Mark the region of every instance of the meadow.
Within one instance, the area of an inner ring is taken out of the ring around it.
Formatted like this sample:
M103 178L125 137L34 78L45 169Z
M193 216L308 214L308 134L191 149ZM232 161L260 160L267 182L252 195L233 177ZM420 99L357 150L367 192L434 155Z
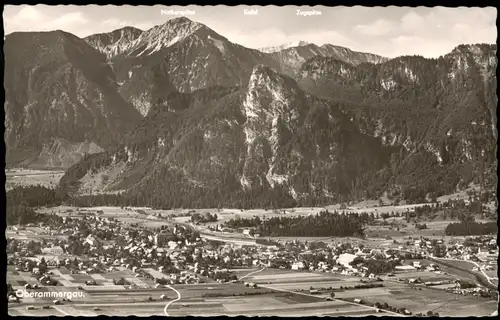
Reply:
M58 184L60 179L64 174L64 170L42 170L20 169L11 169L5 171L6 177L6 182L5 186L6 192L18 186L23 186L23 187L39 185L49 188L55 188Z

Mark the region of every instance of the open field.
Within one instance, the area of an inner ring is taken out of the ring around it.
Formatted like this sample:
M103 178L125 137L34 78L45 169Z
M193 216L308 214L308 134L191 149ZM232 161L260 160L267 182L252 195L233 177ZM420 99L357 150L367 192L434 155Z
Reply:
M187 300L182 300L171 305L168 310L169 316L193 316L222 315L273 316L277 315L284 316L310 316L332 314L332 315L353 316L370 315L376 312L360 306L354 306L347 303L334 301L326 302L323 301L314 303L290 303L284 294L278 294L275 296L266 298L264 303L260 298L254 297L234 300L231 298L226 298L218 301L216 300L200 302ZM140 303L121 305L105 304L99 305L100 311L93 311L96 305L74 305L73 309L77 312L86 314L90 313L94 313L98 315L110 315L119 316L132 315L142 316L155 315L164 316L164 302L153 302L149 303ZM58 306L57 309L47 310L58 315L65 314L60 311L68 311ZM14 310L10 309L11 315L18 314L16 315L28 313L20 308Z
M377 212L387 212L384 210L390 209L390 211L396 211L401 209L406 210L406 208L411 208L415 206L419 206L422 204L417 204L407 205L403 199L398 206L395 206L393 201L388 198L386 192L381 198L383 205L381 208L379 205L379 200L367 200L354 203L348 206L352 210L361 210L368 209L373 210L375 207ZM445 202L449 200L467 200L469 197L467 193L470 192L480 192L480 186L473 183L470 183L465 189L454 193L441 196L436 199L439 202ZM340 210L340 205L335 205L327 206L326 208L334 210L335 209Z
M241 284L205 284L203 285L179 285L174 287L181 293L181 300L171 305L168 311L171 316L190 315L276 315L299 316L333 314L349 316L374 314L375 311L364 306L359 306L340 301L326 301L320 297L303 296L292 293L285 293L266 288L250 289ZM163 310L167 302L159 300L159 296L164 293L171 298L175 297L176 293L166 288L159 290L153 289L129 291L117 288L113 291L101 292L97 291L87 292L87 299L83 301L75 301L43 311L45 315L89 315L93 314L106 315L164 315ZM10 303L9 314L14 315L38 315L42 305L47 305L49 301L24 301L20 304ZM257 292L265 292L260 295L243 295L247 293L255 293ZM27 305L35 306L36 310L26 310ZM152 297L156 301L146 302L148 297ZM94 310L97 306L101 310ZM222 296L209 296L209 294Z
M63 290L63 288L69 288L74 289L78 287L82 287L84 291L90 292L96 290L110 288L120 288L123 286L113 286L113 280L124 278L132 284L136 284L138 287L153 288L154 284L152 280L141 277L136 278L134 273L130 270L123 268L121 270L99 274L82 274L84 273L73 274L67 269L64 266L59 268L51 268L50 270L52 273L50 277L59 282L58 286L45 287L38 289L42 291L45 289ZM7 281L12 284L14 289L20 289L27 283L31 284L38 283L37 279L32 276L30 272L16 271L13 270L13 266L8 266ZM98 284L95 286L89 286L85 285L85 281L94 281Z
M298 216L300 215L305 216L318 213L326 209L323 207L301 207L297 208L285 208L277 210L254 209L248 210L232 209L228 208L220 209L214 209L206 208L208 209L174 210L153 210L156 212L167 215L172 214L184 214L190 211L194 213L198 213L202 214L208 212L212 214L217 214L219 220L215 224L221 224L235 218L239 217L243 219L248 219L256 216L260 218L266 217L267 218L282 216ZM191 217L176 217L175 220L181 222L188 222ZM208 222L206 226L211 225Z
M399 231L396 229L389 226L368 226L366 232L365 232L368 237L388 237L395 238L393 237L418 236L441 236L439 237L445 236L445 229L448 224L452 222L457 222L452 220L438 221L426 221L427 229L418 230L410 223L406 223L403 218L391 218L386 220L390 222L394 220L399 224L406 224L408 227L400 227Z
M398 218L395 218L394 221L400 225L399 231L396 229L389 226L368 226L365 231L367 237L389 237L394 238L411 236L412 237L445 237L445 230L449 223L457 223L457 220L452 220L448 219L446 220L424 221L427 226L427 229L418 230L413 225L413 223L406 223L402 217ZM478 222L486 223L487 222L491 222L491 220L479 219L474 219ZM386 220L389 222L393 221L392 217ZM406 227L402 227L401 224L406 224ZM454 238L460 238L459 236Z
M358 205L349 206L345 209L340 210L340 206L339 208L338 205L330 206L326 206L325 208L331 211L336 210L344 211L347 213L351 212L354 213L366 212L369 213L377 213L382 214L380 213L401 212L405 212L413 209L417 207L421 207L429 203L412 204L408 205L390 205L380 206L370 203L365 204L367 205L362 205L358 206Z
M488 270L484 271L487 276L491 278L496 278L497 281L498 279L497 266L496 268L495 265L493 270Z
M287 292L286 282L297 281L308 288L312 283L316 286L322 286L323 282L341 282L339 278L332 275L267 269L249 276L248 280L257 282L261 281L267 283L267 277L274 277L273 286L283 282L282 287L275 291L272 287L260 286L256 288L249 288L240 283L224 284L174 285L181 295L181 300L173 304L169 309L169 315L268 315L307 316L331 314L335 315L356 316L372 314L376 312L371 308L341 301L325 301L322 296L314 296ZM65 268L51 269L53 279L59 280L60 285L35 289L39 291L68 292L84 292L83 297L74 298L72 302L65 302L61 305L42 311L41 306L51 305L51 298L25 298L18 304L13 302L9 306L9 314L14 315L82 315L164 315L163 310L167 302L159 299L163 293L171 300L177 295L169 288L153 288L153 283L148 283L142 278L135 278L130 270L124 269L104 274L72 274ZM25 284L38 282L27 272L15 272L11 265L7 274L7 279L17 290ZM111 281L122 277L132 282L143 281L145 286L138 285L136 289L127 289L123 286L113 285ZM97 286L88 286L83 283L88 280L96 280ZM242 275L250 273L251 269L238 270ZM26 306L33 306L37 310L27 310ZM155 301L147 301L150 297Z
M469 261L461 260L453 260L441 259L445 261L451 262L455 265L460 266L458 267L464 268L470 271L472 271L476 273L481 273L478 271L473 271L473 269L478 266L474 263ZM483 270L486 275L491 278L495 278L498 279L497 269L498 267L497 263L492 263L494 264L490 264L493 268L493 270ZM483 263L478 264L483 266Z
M41 241L42 239L51 240L63 240L61 241L67 240L68 236L61 234L56 234L52 235L48 232L40 231L40 228L34 227L26 227L25 230L16 231L9 229L6 230L6 237L21 240L30 240Z
M471 271L470 265L466 261L451 259L443 259L439 258L437 259L430 259L434 262L441 266L443 270L449 269L456 274L460 274L466 276L468 275L469 279L473 280L473 281L491 289L497 289L498 285L498 279L497 275L493 272L489 273L495 275L494 279L488 279L488 274L486 274L482 271ZM461 263L456 265L456 262ZM462 264L465 262L467 264Z
M444 195L437 198L438 202L445 202L449 200L467 200L468 196L467 192L471 191L472 192L477 192L480 190L480 186L475 184L471 183L467 188L461 191L453 193L453 194Z
M468 270L472 271L472 269L476 267L476 264L473 263L469 261L461 260L447 260L453 263L455 265L459 266ZM445 261L447 261L446 259Z
M421 290L412 289L410 285L394 280L398 278L420 278L424 281L454 280L458 276L438 274L426 271L414 272L396 272L396 276L392 278L385 277L384 287L377 288L337 291L335 292L336 298L351 299L358 298L372 302L386 302L398 308L406 307L414 313L423 312L437 308L437 312L445 316L472 315L489 315L496 310L497 305L495 301L469 296L460 296L444 291L445 287L426 287L420 284ZM260 286L281 290L296 290L300 289L307 290L312 286L316 288L340 288L340 286L352 286L360 283L358 277L319 273L319 276L311 277L315 281L306 282L298 281L300 277L311 273L305 272L293 272L288 270L281 270L275 274L275 280L271 284L267 284L268 278L263 278L267 274L271 278L272 270L266 270L245 280L263 284ZM317 297L326 297L330 293L326 292ZM287 278L283 277L287 272L291 275Z
M387 290L385 296L378 293L374 296L366 293L362 296L363 299L371 302L385 302L398 308L405 307L414 313L423 312L430 310L434 310L442 316L462 316L466 315L487 316L491 315L497 308L497 301L490 300L469 296L463 296L450 293L440 290L435 290L424 288L420 291L413 289L401 287L396 290Z
M6 178L6 183L5 187L6 191L8 191L17 186L28 186L41 185L48 188L53 188L58 185L60 178L64 175L64 171L60 170L41 170L19 169L5 170Z

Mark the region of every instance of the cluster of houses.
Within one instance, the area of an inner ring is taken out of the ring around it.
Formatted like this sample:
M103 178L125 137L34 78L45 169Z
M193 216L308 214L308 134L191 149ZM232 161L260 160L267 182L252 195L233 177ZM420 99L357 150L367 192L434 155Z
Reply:
M481 237L470 238L472 237L452 239L446 242L441 239L431 239L425 238L409 239L402 245L398 249L426 256L445 258L452 259L467 260L486 263L492 260L497 260L499 251L498 249L497 240L491 236L479 236ZM437 250L440 254L435 254Z
M417 262L405 265L401 263L408 258L408 254L422 257L434 255L438 246L441 256L470 260L486 261L493 258L498 258L498 249L496 239L485 237L444 242L442 239L410 238L401 243L382 248L378 246L370 248L362 244L354 244L348 241L340 241L333 243L290 241L282 245L259 246L216 243L193 234L193 230L181 225L170 228L165 227L154 230L130 224L125 224L114 219L97 215L78 218L65 217L56 225L42 225L44 232L55 235L52 240L30 241L9 238L7 242L8 262L17 265L20 271L32 271L38 269L42 256L48 266L65 267L73 273L99 273L112 272L120 268L130 269L138 277L148 277L155 280L163 279L168 283L198 283L204 281L204 277L209 277L221 282L235 280L228 270L240 267L264 267L327 272L375 278L377 274L369 273L367 268L363 266L357 267L350 264L357 258L399 262L395 271L411 271L424 269L435 272L442 272L432 265L422 266ZM483 268L493 268L492 264Z
M446 257L451 258L456 258L466 260L473 260L484 262L492 258L494 259L498 258L498 248L496 238L489 236L483 236L481 237L472 238L460 241L455 241L448 243Z
M466 295L470 295L480 297L491 297L495 295L496 295L498 296L498 292L494 292L491 290L483 287L465 288L461 288L459 284L457 282L457 285L453 287L446 289L446 291L451 292L457 294Z

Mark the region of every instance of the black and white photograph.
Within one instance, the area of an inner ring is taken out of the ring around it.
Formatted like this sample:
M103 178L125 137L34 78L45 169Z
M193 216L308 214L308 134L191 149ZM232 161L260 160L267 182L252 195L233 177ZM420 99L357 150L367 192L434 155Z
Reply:
M6 202L6 295L9 316L31 317L68 316L159 316L166 317L209 316L292 317L329 316L441 317L496 316L498 312L497 139L497 11L496 7L220 6L4 5L3 10L5 186Z

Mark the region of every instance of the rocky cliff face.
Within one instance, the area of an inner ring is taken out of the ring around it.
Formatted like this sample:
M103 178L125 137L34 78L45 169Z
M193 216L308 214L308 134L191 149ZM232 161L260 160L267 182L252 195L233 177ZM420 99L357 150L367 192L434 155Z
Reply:
M408 155L394 162L407 161L413 169L417 163L429 162L421 159L414 163L409 160L425 154L433 155L436 167L449 176L455 176L457 184L462 180L468 180L471 175L476 176L491 173L496 163L495 157L496 123L496 45L465 45L458 47L448 54L438 59L425 59L421 57L399 57L378 65L366 64L355 66L334 59L318 57L311 59L303 65L299 77L301 86L308 91L325 98L356 102L359 106L345 111L349 111L367 134L381 138L385 145L403 146ZM455 167L450 173L444 169ZM401 167L401 171L408 171Z
M143 31L139 29L131 27L125 27L109 33L97 34L89 36L84 39L87 43L103 54L109 59L124 53L130 51L135 44L135 40L140 37Z
M54 32L14 33L6 37L4 49L6 65L4 78L6 95L6 101L4 106L6 131L4 135L7 146L7 163L29 165L36 162L38 166L44 166L42 153L53 149L54 139L63 139L67 149L66 155L60 154L56 157L71 159L58 162L57 166L69 166L81 158L71 150L80 148L81 142L96 146L89 149L98 151L115 143L121 141L126 130L131 130L139 116L134 109L121 98L113 81L114 75L101 55L79 38L61 31ZM51 166L50 160L46 165Z
M494 120L496 80L494 75L496 47L487 45L458 46L452 53L438 59L425 59L421 57L401 57L377 64L363 62L355 64L329 57L318 55L306 61L295 75L296 80L262 64L255 64L239 87L202 85L208 88L193 91L194 88L164 93L160 103L153 104L142 124L132 134L128 144L83 162L70 170L62 181L65 185L74 186L80 181L91 181L96 167L106 171L117 165L121 168L103 188L110 191L126 190L131 197L144 204L167 206L194 204L214 206L221 205L256 206L299 203L305 205L377 196L386 191L392 196L413 201L421 201L430 195L451 192L473 180L494 186L494 179L490 179L495 165L495 127ZM169 181L169 187L164 188L164 181ZM246 66L258 63L257 58Z
M246 89L219 88L207 89L190 93L169 95L167 105L155 107L145 119L143 125L133 133L130 144L70 169L62 182L67 185L74 185L78 181L90 181L93 169L81 170L93 166L105 171L118 164L124 166L124 170L108 181L107 190L127 190L150 203L162 198L166 206L169 201L209 201L211 205L234 201L235 205L256 205L260 202L270 206L273 201L296 201L310 204L319 199L337 200L347 195L354 184L363 182L363 178L357 175L377 172L388 161L391 150L383 147L379 141L360 132L355 124L342 112L339 104L316 98L302 91L294 80L278 73L267 66L257 65L252 71ZM165 178L170 182L168 187L158 188ZM174 190L192 190L183 197ZM78 190L87 188L83 183ZM191 197L198 193L198 200Z
M277 167L280 146L289 142L288 140L297 133L304 120L307 109L306 97L302 93L294 81L286 77L279 75L263 65L259 65L254 68L242 106L241 110L246 119L245 124L243 128L247 150L241 180L242 187L249 188L256 184L261 186L265 180L271 187L278 183L282 183L288 181L289 175L286 169Z

